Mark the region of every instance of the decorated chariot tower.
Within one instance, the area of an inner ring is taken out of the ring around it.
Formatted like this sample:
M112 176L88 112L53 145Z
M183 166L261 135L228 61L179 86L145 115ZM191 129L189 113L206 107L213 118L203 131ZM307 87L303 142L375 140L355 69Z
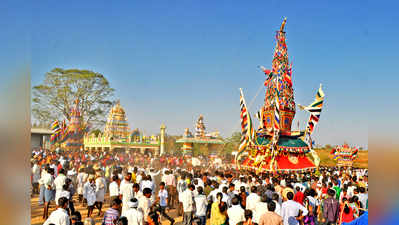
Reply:
M311 113L305 131L293 131L291 126L296 112L296 104L294 98L294 92L292 78L292 63L289 62L286 41L286 32L284 31L286 20L285 18L279 30L276 33L276 45L273 57L272 68L268 69L262 66L260 67L267 77L264 83L266 90L264 104L260 109L256 115L259 120L259 128L255 130L241 89L240 101L241 111L241 143L236 158L237 165L262 171L279 171L302 170L315 169L319 163L319 158L312 148L311 134L319 119L324 99L324 94L320 86L313 103L305 107L298 104L299 108ZM240 161L242 153L246 151L248 152L248 156L244 161ZM308 157L312 156L313 160Z

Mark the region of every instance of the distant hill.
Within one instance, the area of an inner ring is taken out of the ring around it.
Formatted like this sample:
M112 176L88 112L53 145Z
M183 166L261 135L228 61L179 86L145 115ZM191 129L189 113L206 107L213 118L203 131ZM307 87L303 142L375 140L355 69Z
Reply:
M325 149L315 149L315 150L318 154L320 158L320 165L323 166L334 166L336 165L336 161L333 160L332 155L330 155L331 149L329 148ZM358 152L358 156L354 163L353 167L368 168L368 150L362 150Z

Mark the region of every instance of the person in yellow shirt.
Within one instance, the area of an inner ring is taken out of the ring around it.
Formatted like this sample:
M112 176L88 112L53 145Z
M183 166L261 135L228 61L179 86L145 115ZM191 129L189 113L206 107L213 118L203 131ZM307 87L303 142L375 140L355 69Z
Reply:
M363 178L359 178L358 186L361 187L365 188L366 186L365 182L363 182Z
M137 170L136 172L132 172L131 175L131 181L132 183L136 183L136 174Z

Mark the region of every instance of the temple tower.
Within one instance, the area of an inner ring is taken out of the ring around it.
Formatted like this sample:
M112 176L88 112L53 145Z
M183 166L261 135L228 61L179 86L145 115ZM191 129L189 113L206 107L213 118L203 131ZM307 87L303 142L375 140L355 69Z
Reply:
M82 118L81 113L79 109L79 99L77 99L76 98L74 107L72 107L70 115L70 119L68 127L68 138L64 144L65 145L64 147L68 150L79 150L83 148L83 144L84 142L83 138L84 134L84 128L82 124Z
M296 106L295 105L292 81L292 64L289 64L287 46L285 41L286 37L286 31L284 33L285 19L280 29L280 30L276 32L276 45L273 58L271 71L265 71L267 76L265 81L266 91L263 113L264 126L269 132L272 128L274 123L274 112L275 98L278 98L280 115L280 131L283 133L291 131L291 127L292 121L295 115Z
M118 140L127 141L128 138L130 134L129 128L126 116L125 111L121 106L119 101L117 101L110 111L107 120L104 131L104 133L113 138L114 140Z

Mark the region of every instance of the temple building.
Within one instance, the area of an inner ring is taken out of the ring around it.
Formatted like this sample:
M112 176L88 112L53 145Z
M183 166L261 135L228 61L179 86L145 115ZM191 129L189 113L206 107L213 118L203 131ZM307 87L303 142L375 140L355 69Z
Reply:
M205 125L203 121L203 115L200 115L195 126L195 135L191 135L193 134L189 131L189 128L186 128L182 138L177 140L176 139L176 143L182 143L183 145L181 149L183 155L193 155L193 145L196 144L201 144L205 145L209 149L210 155L216 155L216 149L218 145L221 145L225 143L223 141L219 139L219 132L215 132L207 133L205 131Z
M111 109L108 116L104 131L97 136L93 133L84 135L84 147L86 150L103 151L139 151L143 153L150 152L154 155L159 155L163 153L164 147L164 139L166 127L162 123L160 130L160 136L145 136L137 130L131 131L130 130L125 111L118 101Z

